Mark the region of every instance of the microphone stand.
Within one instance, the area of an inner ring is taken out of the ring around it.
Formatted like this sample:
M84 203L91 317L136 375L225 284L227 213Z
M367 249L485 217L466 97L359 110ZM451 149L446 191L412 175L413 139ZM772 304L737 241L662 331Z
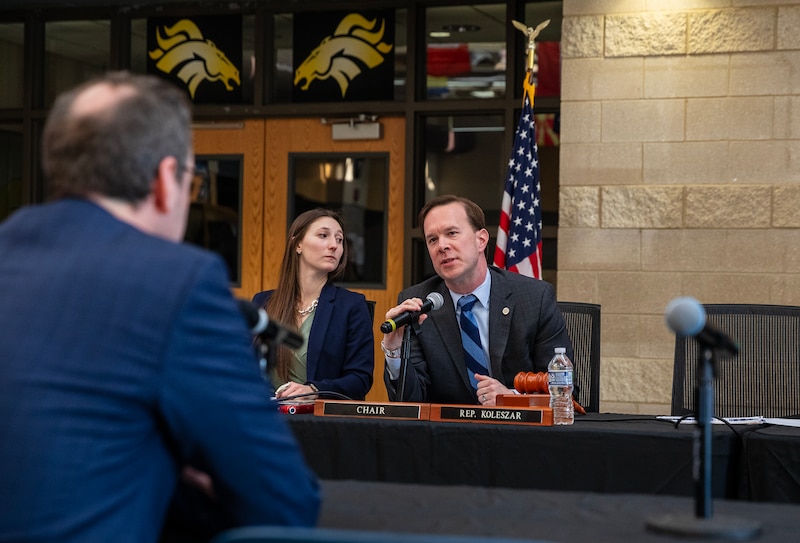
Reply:
M405 384L407 372L407 368L410 355L410 338L411 326L406 324L404 331L401 347L401 351L399 375L396 397L396 402L403 402L405 394Z
M716 373L716 367L714 357L714 349L707 345L700 344L701 349L698 355L697 394L696 398L697 422L699 433L695 432L695 449L699 455L694 459L697 476L695 483L695 517L700 518L712 518L712 426L714 396L713 383Z
M686 517L674 515L666 515L647 521L647 528L655 532L685 537L706 539L718 537L742 541L753 538L760 534L761 526L758 522L729 517L712 518L712 426L714 399L713 381L716 376L715 354L713 346L699 341L696 398L696 417L697 429L694 433L693 449L695 453L693 471L695 475L695 517Z
M258 336L254 339L259 358L258 362L261 375L264 380L272 384L269 375L269 369L275 367L277 348L279 344L277 340L269 340L265 341L262 337Z
M412 326L416 335L420 334L420 326L419 322L413 322L410 324L405 326L403 336L401 347L400 363L398 383L397 391L395 401L400 402L405 401L405 388L407 372L410 357L411 341L410 339Z

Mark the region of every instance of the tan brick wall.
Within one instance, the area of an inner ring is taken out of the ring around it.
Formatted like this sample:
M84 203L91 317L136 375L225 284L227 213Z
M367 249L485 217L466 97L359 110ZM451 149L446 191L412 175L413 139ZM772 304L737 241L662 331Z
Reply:
M657 414L669 412L674 337L664 324L664 308L673 297L691 295L706 303L758 303L800 305L800 31L800 0L565 0L562 33L562 98L558 298L564 300L593 302L602 304L601 411Z

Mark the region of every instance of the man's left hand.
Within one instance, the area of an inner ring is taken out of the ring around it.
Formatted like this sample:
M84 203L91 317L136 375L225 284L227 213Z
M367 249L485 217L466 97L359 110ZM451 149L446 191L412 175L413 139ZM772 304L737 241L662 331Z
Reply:
M477 387L477 398L480 404L484 406L496 406L496 399L498 395L511 394L515 393L497 380L486 375L476 374L474 375L478 382Z

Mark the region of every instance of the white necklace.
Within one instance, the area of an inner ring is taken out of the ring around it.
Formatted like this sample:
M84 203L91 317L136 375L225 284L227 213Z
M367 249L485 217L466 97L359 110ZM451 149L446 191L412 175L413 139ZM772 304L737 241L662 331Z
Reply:
M305 316L311 313L311 312L315 310L318 304L318 299L315 299L311 304L311 305L304 309L298 309L297 311L301 316Z

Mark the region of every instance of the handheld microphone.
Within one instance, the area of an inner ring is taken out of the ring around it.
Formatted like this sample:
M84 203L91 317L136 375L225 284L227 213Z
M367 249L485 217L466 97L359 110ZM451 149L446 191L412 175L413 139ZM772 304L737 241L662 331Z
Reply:
M417 321L420 315L425 314L431 311L440 309L444 303L444 298L439 292L431 292L426 297L426 299L419 311L406 311L395 317L384 322L380 327L381 332L387 334L393 332L403 326Z
M238 302L240 310L244 316L250 329L251 334L264 340L271 341L278 345L282 344L292 349L296 349L302 346L304 340L303 336L285 325L269 317L267 313L263 308L257 307L247 300L240 299Z
M668 327L679 336L692 336L702 345L720 350L730 355L736 355L739 350L738 344L724 332L717 329L707 322L705 310L697 300L691 297L681 297L673 299L666 307L666 322Z

